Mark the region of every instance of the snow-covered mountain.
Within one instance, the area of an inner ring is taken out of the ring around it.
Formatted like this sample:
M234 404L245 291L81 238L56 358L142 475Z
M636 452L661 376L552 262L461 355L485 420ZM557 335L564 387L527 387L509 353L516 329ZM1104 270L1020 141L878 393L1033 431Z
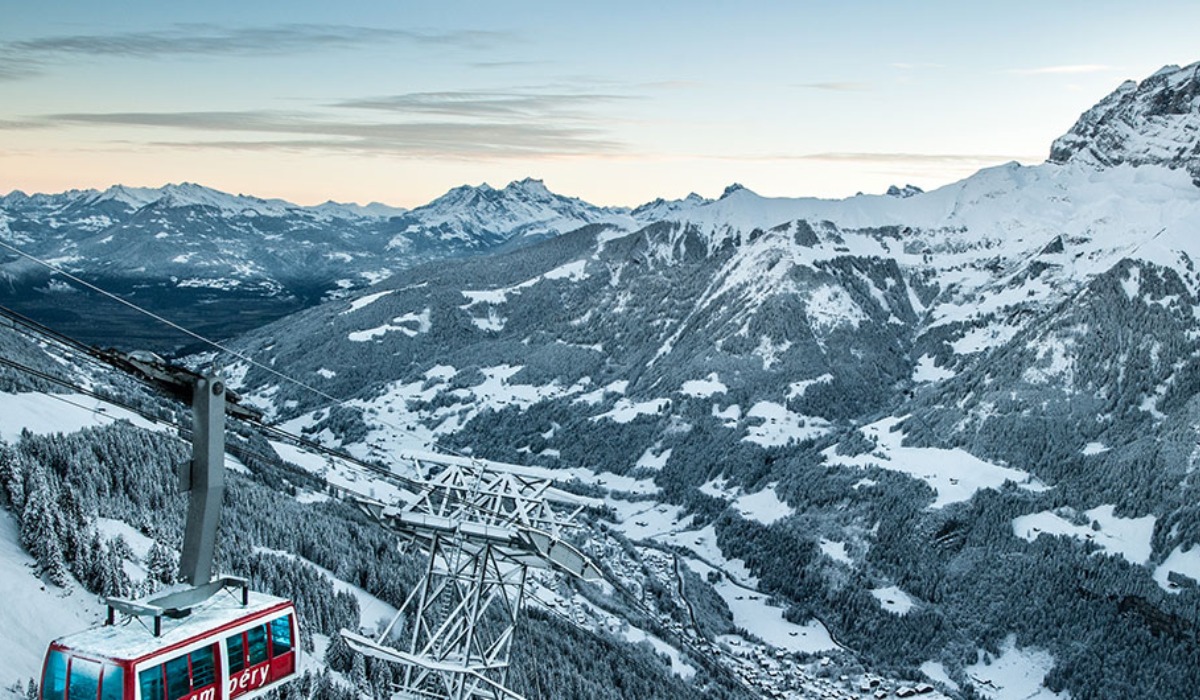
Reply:
M467 249L483 249L515 239L536 239L554 236L592 224L605 224L624 229L634 228L635 220L626 209L597 207L576 198L562 196L550 192L540 180L527 178L497 190L485 183L477 187L467 186L458 187L426 205L414 209L396 221L398 232L389 242L389 247L407 250L439 242L453 242Z
M1127 81L1082 116L1069 132L1055 141L1051 149L1050 160L1057 163L1080 162L1098 166L1110 166L1120 164L1145 165L1149 164L1185 169L1200 186L1200 130L1197 126L1200 113L1200 62L1185 67L1167 66L1141 82Z
M1195 435L1200 426L1200 189L1196 185L1196 67L1165 69L1137 85L1128 83L1087 113L1041 165L1004 164L927 193L910 187L840 200L765 197L734 184L717 200L655 201L631 211L601 209L554 195L536 181L463 189L373 227L377 255L410 255L387 279L246 333L234 345L260 367L220 357L232 386L286 427L384 463L400 450L436 447L552 470L603 501L604 551L665 610L702 601L726 623L710 641L730 658L762 640L747 665L764 669L779 650L829 669L830 678L860 678L864 668L883 667L957 697L1121 698L1192 697L1200 683L1195 630L1200 629L1200 483ZM154 220L130 246L159 239L158 201L129 190L94 204L102 216ZM26 220L76 216L47 197L9 195ZM216 214L197 205L188 220L200 232ZM476 254L449 261L428 253L440 245ZM21 223L5 213L11 239L24 235ZM284 372L321 391L282 381L272 372ZM638 577L651 569L671 573L661 581Z
M458 188L412 212L376 204L361 206L330 202L313 207L220 192L190 183L153 189L115 186L103 191L71 191L55 195L12 193L0 199L0 238L39 258L46 259L112 291L136 296L141 303L225 337L385 278L406 267L430 260L482 253L501 245L508 249L594 223L629 229L636 223L627 211L601 208L549 192L540 181L526 179L498 191L488 186ZM7 280L6 302L33 316L67 323L67 329L93 341L89 323L75 312L74 284L55 279L35 263L4 252L0 257L0 276ZM176 348L178 339L147 334L136 339L158 349Z
M491 458L563 469L610 503L614 529L635 540L683 548L708 561L739 561L761 590L786 602L789 622L823 624L839 642L876 661L901 659L935 679L997 697L1003 667L1037 668L1031 693L1063 697L1134 697L1150 686L1186 696L1200 679L1189 664L1200 594L1200 527L1196 525L1195 434L1200 424L1200 273L1200 196L1188 156L1132 158L1132 144L1162 131L1161 113L1131 109L1121 120L1123 140L1104 138L1040 166L1002 165L930 192L903 191L838 200L766 198L734 185L719 199L653 203L633 212L644 225L634 231L581 229L495 259L412 267L364 295L311 309L240 339L241 350L348 401L336 408L253 367L234 366L236 382L277 419L366 456L383 459L397 449L437 444ZM1173 111L1171 133L1200 134L1200 111ZM1181 71L1171 68L1142 83L1189 91Z

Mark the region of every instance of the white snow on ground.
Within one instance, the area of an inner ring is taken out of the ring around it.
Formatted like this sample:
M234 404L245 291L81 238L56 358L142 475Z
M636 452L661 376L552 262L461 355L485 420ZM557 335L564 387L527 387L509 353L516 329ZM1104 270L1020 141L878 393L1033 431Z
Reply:
M776 483L769 484L760 491L744 495L739 487L729 487L726 478L717 477L701 485L698 490L707 495L731 502L731 506L743 517L768 525L793 514L793 509L780 499L775 491Z
M939 382L954 377L956 373L952 371L935 365L935 358L927 354L920 357L914 369L912 377L913 381L918 382Z
M734 624L748 631L770 645L793 652L815 653L839 648L823 625L816 618L801 626L783 619L784 608L770 605L766 596L756 590L742 586L723 575L713 587L726 603L733 615ZM701 577L706 577L713 571L713 567L693 557L684 557L680 560Z
M5 393L0 404L0 439L9 442L16 442L25 428L35 434L68 433L75 432L87 427L104 426L121 419L126 420L139 427L154 430L166 430L166 425L153 423L133 413L109 403L81 394Z
M618 519L615 528L632 540L657 539L661 536L670 537L672 533L686 527L691 521L690 516L681 520L682 510L680 506L669 504L660 504L653 501L631 501L609 497L605 503L613 509Z
M1004 324L993 324L980 328L975 328L967 332L960 338L954 341L951 345L956 354L975 354L1005 344L1015 336L1020 329L1018 326L1012 326Z
M595 416L590 420L595 421L609 419L620 424L628 423L641 415L654 415L660 413L672 404L669 399L654 399L649 401L637 402L623 398L618 400L611 411Z
M519 295L522 290L533 286L544 280L554 280L565 279L577 282L589 277L585 271L586 263L585 259L565 264L544 274L513 286L491 290L464 290L460 293L467 299L468 303L459 307L465 310L477 304L483 303L496 305L507 303L509 295Z
M959 689L959 685L951 679L943 664L935 661L926 661L919 667L922 673L935 682L941 683L955 690Z
M1160 586L1168 591L1177 592L1179 589L1171 585L1168 579L1169 573L1173 571L1198 581L1200 581L1200 546L1185 550L1177 546L1160 565L1155 568L1153 576Z
M577 282L588 278L588 276L585 271L586 265L586 260L580 260L568 263L547 272L540 277L543 279L549 280L566 279Z
M666 656L672 672L686 680L693 678L697 670L685 661L679 650L660 638L599 607L578 593L562 595L535 574L527 581L526 603L532 602L555 614L567 617L576 624L595 631L601 631L620 636L630 643L647 643L658 653Z
M648 642L657 653L664 654L670 659L671 672L685 680L689 680L696 675L696 669L685 662L679 650L652 634L632 625L628 625L622 631L624 638L632 643Z
M392 294L394 290L386 290L388 291L379 292L366 295L353 300L347 309L341 312L342 316L359 310L376 301L385 296Z
M314 568L331 582L336 592L347 592L354 596L358 602L361 623L366 628L372 628L382 620L390 621L397 611L395 607L383 601L360 587L351 584L336 577L334 573L304 558L289 552L262 547L255 547L254 552L282 557L302 562Z
M741 496L734 501L734 506L742 516L759 522L765 525L769 525L793 514L793 509L780 499L775 490L776 484L771 484L758 492Z
M805 311L814 329L827 330L847 325L857 328L862 321L867 320L867 315L842 288L827 285L823 285L813 290L806 306Z
M829 429L829 423L818 417L806 416L792 412L782 405L774 402L762 401L757 403L747 412L746 417L761 419L761 424L749 426L744 441L756 443L764 447L783 446L825 434Z
M1049 652L1034 648L1016 649L1014 636L1010 635L1001 647L1001 655L992 660L990 665L980 661L964 669L973 682L977 691L984 696L993 700L1066 700L1070 695L1054 693L1042 685L1043 678L1054 667L1054 659Z
M410 337L414 337L419 334L428 332L431 328L431 308L426 308L420 314L410 313L393 318L391 322L371 329L348 333L348 340L355 342L365 342L382 336L390 332L398 331Z
M847 564L853 564L853 560L849 557L846 546L847 543L834 541L822 538L819 542L819 546L822 552L834 560Z
M629 383L627 380L617 380L605 386L580 395L572 401L575 403L584 403L590 405L595 405L601 403L606 395L611 394L623 395L626 391Z
M803 396L810 387L817 384L831 382L834 378L832 374L826 373L813 379L790 383L787 395L787 399L789 400Z
M1149 515L1138 518L1123 518L1114 516L1114 505L1102 505L1085 512L1089 523L1082 525L1077 525L1049 510L1014 518L1012 525L1015 536L1031 541L1042 535L1068 536L1093 542L1109 553L1122 556L1133 564L1146 564L1152 552L1151 541L1156 520L1155 516Z
M726 478L718 477L708 481L698 487L699 491L710 496L727 500L736 496L738 489L735 487L732 488L728 487Z
M1082 449L1082 454L1086 456L1092 456L1106 452L1110 450L1108 446L1101 442L1090 442Z
M897 586L888 586L868 591L880 602L884 610L902 616L906 614L916 605L912 597Z
M343 462L315 454L290 444L278 441L269 441L272 448L281 458L325 479L330 485L348 490L387 502L397 502L403 498L402 491L385 481L368 477L358 468L352 467ZM315 493L307 497L313 501L320 500Z
M103 539L115 538L119 536L123 538L136 558L144 560L147 556L154 543L154 539L145 535L123 521L107 518L97 518L95 524L98 531Z
M741 418L741 410L739 404L732 404L724 409L719 409L718 404L713 404L711 412L713 416L722 420L725 428L736 428L738 422Z
M325 368L321 368L316 371L317 374L326 379L331 379L337 375L335 371Z
M648 469L657 471L665 467L672 453L672 449L668 449L659 453L654 453L657 446L646 449L638 460L635 466L638 468Z
M681 389L681 393L694 398L707 398L719 393L727 393L728 387L720 381L717 373L710 373L705 380L690 380L683 383Z
M425 449L436 442L439 435L455 431L482 411L501 409L508 406L523 408L548 398L578 397L591 381L583 380L569 387L563 387L556 382L545 385L516 384L509 380L521 370L522 366L502 365L480 368L484 379L478 385L446 391L444 384L458 373L454 366L440 365L428 371L423 379L407 383L397 381L386 385L379 394L369 399L356 399L346 403L349 407L362 409L364 420L369 429L365 440L344 446L350 453L359 458L382 458L390 454ZM324 416L323 410L285 422L284 427L294 432L310 428ZM413 403L426 404L440 395L444 398L456 399L455 403L443 403L434 410L409 408ZM625 383L616 381L610 388L623 390ZM331 434L318 437L333 444Z
M101 602L77 586L68 591L44 583L32 574L33 559L20 548L18 523L9 511L0 508L0 589L5 600L0 609L0 687L7 687L19 681L24 686L29 679L39 677L44 654L52 640L102 623L105 609Z
M902 445L903 432L893 430L904 418L890 417L863 427L860 432L879 446L873 452L852 456L838 455L834 446L822 451L828 463L863 468L874 466L907 474L928 483L938 494L930 508L940 508L948 504L969 500L979 489L998 488L1010 480L1032 490L1044 489L1043 485L1026 472L985 462L961 449L906 447Z
M480 330L496 332L503 330L506 324L507 319L499 314L494 307L488 306L486 317L478 317L472 316L471 321L474 326Z

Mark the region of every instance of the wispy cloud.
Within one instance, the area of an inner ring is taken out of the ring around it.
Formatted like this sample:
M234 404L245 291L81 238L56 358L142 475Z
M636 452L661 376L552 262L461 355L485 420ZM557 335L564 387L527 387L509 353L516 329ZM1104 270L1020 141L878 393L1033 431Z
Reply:
M387 112L403 115L430 114L460 118L549 119L592 119L591 115L584 109L596 105L634 99L626 95L610 94L556 92L552 93L493 91L444 91L414 93L349 100L336 103L331 106Z
M554 65L551 61L535 60L510 60L506 61L493 60L489 61L476 61L469 64L472 68L485 69L498 69L517 68Z
M532 94L515 92L447 92L443 93L417 93L343 101L319 110L285 112L274 110L144 112L81 112L46 114L10 124L0 122L0 129L40 127L48 128L98 126L161 130L167 138L147 138L143 144L194 149L279 150L318 150L419 157L506 158L619 154L626 147L606 130L605 121L584 108L625 98L619 95L579 93Z
M943 64L927 62L894 62L890 64L893 68L896 68L902 70L936 69L945 67Z
M798 87L809 89L844 92L865 91L871 90L872 86L868 83L854 82L815 82L813 83L803 83L798 85Z
M344 49L383 43L406 43L480 49L492 47L511 38L504 33L485 31L464 31L429 33L408 30L352 26L292 24L243 28L231 28L208 24L188 24L157 30L104 34L79 34L44 37L0 43L0 80L12 80L31 77L43 72L52 65L82 58L106 57L152 59L158 58L232 55L284 55L330 49Z
M1063 65L1049 66L1021 69L1012 69L1005 72L1020 75L1069 75L1117 71L1117 67L1101 64L1075 64L1073 65Z

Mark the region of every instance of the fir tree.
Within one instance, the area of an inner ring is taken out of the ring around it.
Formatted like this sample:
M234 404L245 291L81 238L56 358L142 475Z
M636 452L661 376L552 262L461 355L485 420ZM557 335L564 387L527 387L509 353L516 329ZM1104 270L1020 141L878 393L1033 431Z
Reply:
M39 467L31 470L27 475L27 493L26 506L21 517L20 539L22 544L36 559L39 572L55 585L66 586L69 582L68 570L56 526L55 501L45 472Z
M174 584L177 580L178 566L172 553L156 540L148 552L145 562L149 577L154 580L169 585Z

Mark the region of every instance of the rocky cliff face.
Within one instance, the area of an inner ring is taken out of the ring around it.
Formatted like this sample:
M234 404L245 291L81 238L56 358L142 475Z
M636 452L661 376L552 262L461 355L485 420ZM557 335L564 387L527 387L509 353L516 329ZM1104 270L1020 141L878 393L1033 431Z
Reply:
M1126 164L1137 166L1151 164L1187 170L1200 186L1200 62L1185 67L1167 66L1141 82L1128 81L1082 116L1071 130L1053 143L1049 160L1056 163L1079 162L1102 167Z

